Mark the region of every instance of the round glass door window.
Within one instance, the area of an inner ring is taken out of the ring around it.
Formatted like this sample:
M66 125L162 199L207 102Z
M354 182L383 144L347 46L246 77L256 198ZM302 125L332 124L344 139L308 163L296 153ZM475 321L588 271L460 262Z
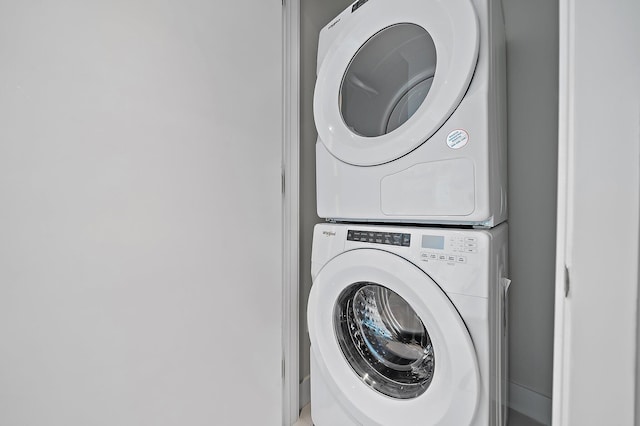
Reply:
M435 365L435 356L431 340L423 323L408 303L396 293L383 286L369 282L360 282L350 286L341 292L334 309L334 328L340 348L351 367L364 383L382 394L399 399L407 399L414 398L424 393L432 381Z
M342 79L339 99L341 115L347 127L360 136L375 137L389 133L399 127L413 115L423 102L431 87L436 66L436 50L432 37L423 27L413 24L404 23L390 26L380 31L370 38L355 54Z

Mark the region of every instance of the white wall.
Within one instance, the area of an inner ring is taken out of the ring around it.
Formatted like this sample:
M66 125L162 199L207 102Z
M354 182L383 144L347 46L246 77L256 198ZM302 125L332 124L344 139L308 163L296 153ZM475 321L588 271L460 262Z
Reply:
M0 424L59 426L281 424L281 120L281 1L121 0L45 0L36 2L0 1Z

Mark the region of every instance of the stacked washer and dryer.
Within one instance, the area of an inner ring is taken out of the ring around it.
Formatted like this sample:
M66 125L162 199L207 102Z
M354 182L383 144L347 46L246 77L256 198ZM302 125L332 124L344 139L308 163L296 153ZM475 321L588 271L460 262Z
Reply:
M311 343L311 413L315 426L382 425L414 425L493 426L506 424L507 362L507 293L506 118L504 25L500 0L358 0L320 31L314 112L317 130L316 159L318 215L328 221L315 226L312 255L312 286L308 307L308 324Z

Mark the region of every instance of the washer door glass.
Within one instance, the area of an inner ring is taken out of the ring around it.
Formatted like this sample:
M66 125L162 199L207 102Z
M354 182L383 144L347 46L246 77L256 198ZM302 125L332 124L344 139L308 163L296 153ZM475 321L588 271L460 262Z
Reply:
M374 35L358 50L345 72L340 89L339 103L343 120L347 127L360 136L375 137L390 133L409 119L423 102L430 90L436 67L436 49L431 35L423 28L415 24L403 23L385 28Z
M358 282L343 290L336 302L334 310L334 328L340 348L351 367L363 382L380 393L394 398L403 399L414 398L424 393L432 381L435 365L435 356L431 340L424 325L416 313L408 303L396 293L383 286L369 282Z

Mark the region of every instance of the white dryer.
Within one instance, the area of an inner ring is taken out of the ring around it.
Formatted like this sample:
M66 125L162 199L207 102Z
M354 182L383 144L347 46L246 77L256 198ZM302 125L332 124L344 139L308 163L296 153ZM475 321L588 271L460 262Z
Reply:
M490 230L467 230L334 224L320 224L315 227L312 257L313 283L308 306L308 324L311 343L311 414L315 426L383 425L502 426L506 424L507 361L506 356L507 226L503 224Z
M317 78L314 96L314 114L318 135L316 147L317 207L319 216L340 221L363 221L456 224L467 224L491 227L506 220L506 145L505 46L503 18L499 0L358 0L321 30L319 38Z

